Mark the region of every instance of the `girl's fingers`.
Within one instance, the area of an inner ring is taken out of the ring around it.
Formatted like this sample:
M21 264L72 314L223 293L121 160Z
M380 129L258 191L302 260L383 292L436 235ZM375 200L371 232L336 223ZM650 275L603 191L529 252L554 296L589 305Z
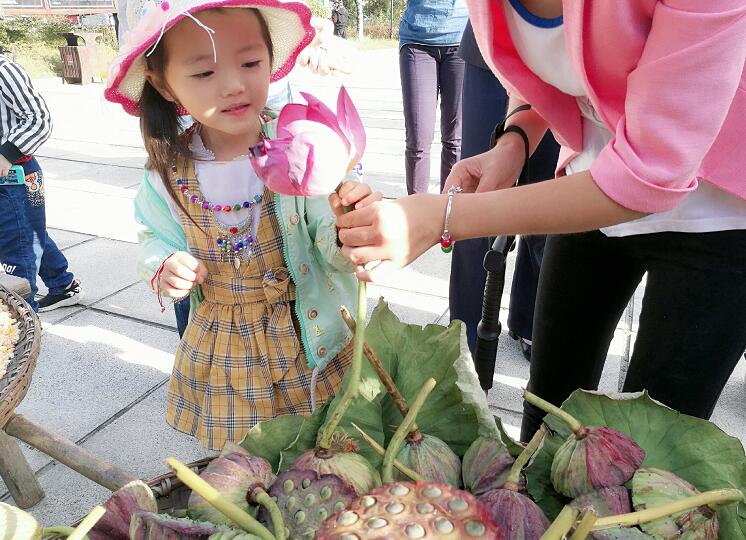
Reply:
M376 264L356 267L355 272L357 278L362 281L371 282L382 282L393 273L402 267L392 261L385 260L387 261L381 261Z
M363 227L372 225L382 203L378 202L372 204L341 215L337 217L337 225L343 229L349 229L357 227Z
M379 192L374 192L369 195L356 203L355 206L356 209L362 208L383 200L383 195Z
M185 290L170 288L161 289L161 294L173 299L178 300L184 298L189 295L190 291L189 290Z
M172 274L173 275L162 276L161 281L166 284L168 289L174 289L186 291L190 291L194 284L194 281L185 280L177 276Z
M345 245L350 247L369 246L376 244L380 237L377 227L372 226L360 226L362 227L346 228L340 228L339 233L339 240ZM366 259L370 261L374 259Z
M186 266L177 262L173 264L167 264L166 271L172 275L185 281L191 282L195 282L198 276L197 272L190 269Z

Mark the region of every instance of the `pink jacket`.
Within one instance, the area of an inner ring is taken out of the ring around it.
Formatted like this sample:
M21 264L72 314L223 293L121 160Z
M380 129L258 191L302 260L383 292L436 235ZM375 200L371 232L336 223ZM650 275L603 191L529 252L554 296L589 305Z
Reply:
M571 61L589 89L589 98L600 116L615 136L592 165L591 172L599 187L612 199L630 209L649 213L670 210L703 179L746 200L746 0L564 0L564 30ZM574 98L543 82L524 65L511 41L501 0L466 0L475 35L483 57L508 90L530 104L544 118L563 147L558 171L582 148L583 137L580 112Z

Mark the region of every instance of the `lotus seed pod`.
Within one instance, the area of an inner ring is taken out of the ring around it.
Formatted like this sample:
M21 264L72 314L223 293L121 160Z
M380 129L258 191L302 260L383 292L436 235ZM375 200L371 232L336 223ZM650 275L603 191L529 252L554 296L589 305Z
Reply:
M479 437L471 445L463 457L462 470L464 487L473 494L478 496L488 491L502 487L507 479L514 460L500 439Z
M485 508L470 494L447 485L423 482L414 483L404 482L392 482L376 489L357 499L345 509L331 516L318 531L317 540L412 540L427 539L450 540L502 540L506 538L490 518Z
M116 491L103 505L106 511L102 517L88 533L89 540L129 540L130 523L134 514L138 512L157 512L157 502L150 488L144 483L140 481L133 481Z
M603 426L595 426L581 429L569 437L556 452L551 467L551 480L554 487L559 493L571 498L575 498L592 491L602 488L622 485L631 479L644 460L644 450L631 439L619 431Z
M321 524L331 515L350 504L357 496L354 488L335 475L319 475L312 471L290 469L279 476L268 492L276 501L284 520L290 540L312 540ZM260 513L260 519L268 526L271 522L268 512L263 508Z
M461 461L445 442L433 436L417 432L413 439L407 439L398 452L396 459L404 465L412 469L423 477L425 481L450 485L458 488L461 484ZM394 476L400 480L407 480L408 478L397 470Z
M588 493L577 498L570 503L570 506L580 512L590 509L599 517L604 517L614 515L625 514L631 512L631 503L628 490L623 486L613 486L615 487L604 488Z
M338 476L354 488L357 495L362 495L381 484L381 477L377 470L361 455L353 452L340 452L332 450L320 452L315 449L311 449L300 455L293 464L291 468L295 470L306 470L313 471L321 475L331 474Z
M492 519L500 528L509 540L539 540L550 525L550 522L539 507L528 497L516 491L505 489L494 489L478 497L479 502L487 509Z
M252 507L247 500L247 490L253 486L259 486L266 490L273 482L275 478L270 463L261 457L253 456L239 446L232 444L227 444L222 454L212 460L199 476L216 489L226 498L247 512L256 515L256 508ZM207 521L217 524L232 525L231 521L196 493L192 492L188 501L188 514L190 518L199 521Z
M42 540L42 528L32 515L14 506L0 502L0 540Z
M685 480L668 471L652 468L644 468L637 471L632 481L632 499L635 510L643 510L689 497L701 493L695 487ZM701 540L718 539L719 525L715 510L708 506L700 507L640 525L643 531L658 538L665 540L674 539Z
M636 528L619 528L615 529L610 529L602 531L595 531L590 534L590 538L597 540L653 540L653 537Z

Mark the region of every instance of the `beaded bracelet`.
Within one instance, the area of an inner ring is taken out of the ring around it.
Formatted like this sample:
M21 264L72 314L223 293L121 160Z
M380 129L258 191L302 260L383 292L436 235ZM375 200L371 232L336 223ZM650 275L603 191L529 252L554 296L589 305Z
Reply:
M450 253L453 249L454 242L452 241L449 230L449 223L452 207L454 195L462 191L462 187L452 187L447 191L448 198L445 215L444 229L440 240L441 250L445 253Z

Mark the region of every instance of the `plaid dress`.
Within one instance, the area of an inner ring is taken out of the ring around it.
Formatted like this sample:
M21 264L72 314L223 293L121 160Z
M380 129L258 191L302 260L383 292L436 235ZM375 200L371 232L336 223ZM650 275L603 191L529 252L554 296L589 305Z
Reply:
M178 349L168 391L167 422L177 430L194 435L208 448L220 451L226 441L239 441L257 422L285 414L308 414L311 410L311 385L312 371L308 366L293 313L296 288L289 275L283 253L283 241L272 194L266 189L260 211L260 217L253 257L236 269L230 259L222 260L216 241L221 234L207 210L193 204L186 205L188 217L181 208L179 214L192 255L206 265L209 274L201 287L204 299L193 314ZM350 344L319 373L316 391L318 405L334 394L351 359ZM179 164L194 193L201 197L192 160ZM175 193L180 193L175 180L171 179Z

